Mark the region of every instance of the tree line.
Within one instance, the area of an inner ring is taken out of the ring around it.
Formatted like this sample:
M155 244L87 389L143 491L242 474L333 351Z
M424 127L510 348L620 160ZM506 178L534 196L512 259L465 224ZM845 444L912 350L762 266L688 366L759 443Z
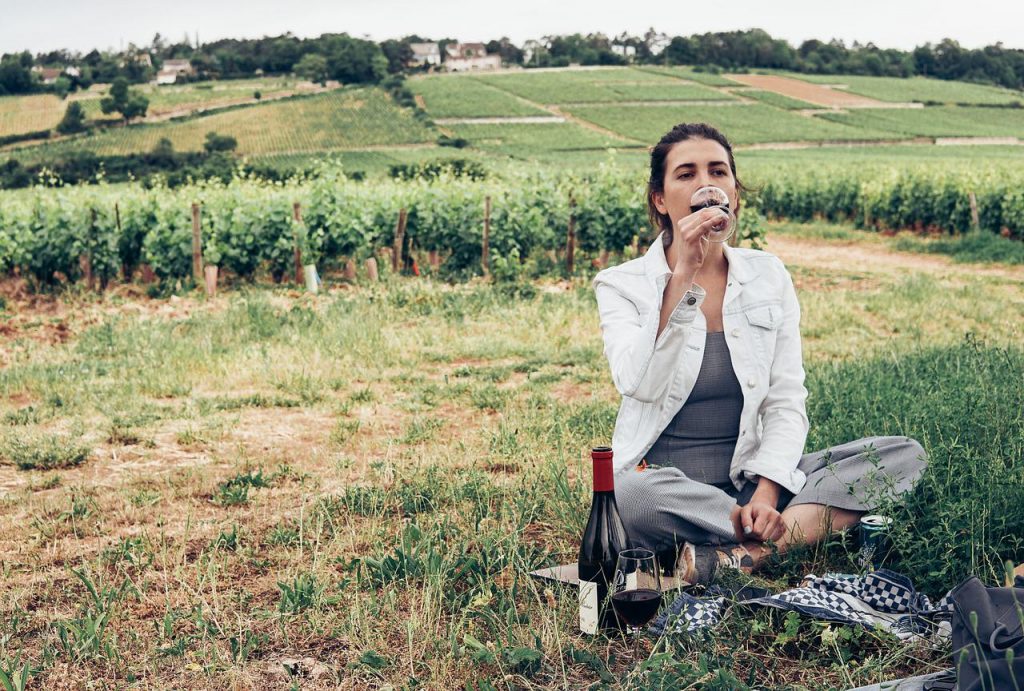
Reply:
M600 33L547 36L517 46L505 37L485 43L488 54L499 54L505 64L529 67L553 67L570 65L675 64L698 65L710 69L776 68L808 73L907 77L915 75L993 84L1016 89L1024 88L1024 50L1008 48L999 43L979 49L968 49L948 38L907 51L880 48L871 43L807 40L796 47L759 29L669 37L651 30L640 36L622 34L613 38ZM416 35L376 42L336 32L306 39L287 34L256 39L225 39L194 45L187 38L173 44L157 33L149 46L131 46L120 52L91 51L84 55L63 50L33 55L27 51L0 56L0 95L52 91L62 94L98 82L112 82L120 76L133 84L150 80L167 59L190 59L196 80L241 78L261 75L297 74L315 81L336 80L345 83L377 83L389 76L426 68L412 65L412 43L429 41ZM54 85L44 85L32 71L32 67L77 67L78 75L63 74ZM443 57L445 46L456 39L446 38L437 41Z

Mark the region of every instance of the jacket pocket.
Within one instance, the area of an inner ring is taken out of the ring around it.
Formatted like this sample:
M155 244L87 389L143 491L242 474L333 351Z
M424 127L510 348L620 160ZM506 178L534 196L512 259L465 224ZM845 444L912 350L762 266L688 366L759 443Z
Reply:
M782 309L780 304L768 304L749 308L743 312L750 326L751 337L754 343L759 365L763 371L770 371L774 355L778 329L781 323Z

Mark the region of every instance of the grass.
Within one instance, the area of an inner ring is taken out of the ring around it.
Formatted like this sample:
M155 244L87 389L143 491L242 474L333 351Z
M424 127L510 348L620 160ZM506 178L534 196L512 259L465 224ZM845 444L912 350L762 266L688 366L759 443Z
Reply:
M530 299L517 299L484 283L451 286L412 279L333 289L312 297L265 285L227 292L202 308L195 294L176 298L177 311L109 308L65 344L36 345L0 372L0 415L13 415L19 438L53 439L60 429L86 430L94 452L79 465L48 471L1 467L0 529L8 540L0 601L5 674L29 667L32 685L130 685L134 679L159 687L307 684L383 686L566 688L603 683L612 688L844 688L944 666L949 652L910 648L886 635L758 610L730 618L709 637L629 641L578 636L572 594L532 581L530 569L573 560L588 501L587 449L610 438L618 403L603 360L594 299L584 276L568 284L540 285ZM932 461L920 488L902 507L896 507L898 556L889 566L907 571L929 595L940 595L970 571L993 581L1001 559L1024 560L1021 460L1024 454L1024 355L1020 345L1021 283L971 265L891 267L882 261L828 268L814 255L787 257L801 300L811 428L808 449L874 434L908 434L922 441ZM808 571L854 568L854 545L842 538L774 561L758 581L776 589ZM853 249L885 255L885 240L837 226L772 225L769 241L784 229L790 242L806 233L844 257ZM175 437L186 430L211 431L201 448L181 447ZM114 428L143 431L151 446L106 434ZM102 298L67 294L68 310ZM31 309L14 300L8 310Z
M679 66L645 66L635 68L639 70L655 74L671 76L676 78L694 82L708 86L738 86L738 83L723 76L709 72L699 72L689 67Z

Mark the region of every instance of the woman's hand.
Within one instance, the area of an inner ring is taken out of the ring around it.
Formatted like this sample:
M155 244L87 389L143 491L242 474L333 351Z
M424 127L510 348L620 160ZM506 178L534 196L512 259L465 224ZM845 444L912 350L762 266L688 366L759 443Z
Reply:
M740 508L737 535L743 540L771 541L779 540L786 530L780 513L772 503L753 498L749 503Z
M710 242L706 236L723 222L722 210L716 208L705 208L693 213L679 220L676 229L673 244L678 243L675 264L673 272L691 278L701 268L706 257Z

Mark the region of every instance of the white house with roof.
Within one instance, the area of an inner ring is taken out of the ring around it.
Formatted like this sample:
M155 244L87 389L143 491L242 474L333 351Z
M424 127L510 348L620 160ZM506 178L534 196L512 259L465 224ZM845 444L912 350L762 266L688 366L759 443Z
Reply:
M175 83L180 75L188 76L194 75L194 70L189 60L185 59L169 59L164 61L163 66L157 74L155 81L158 85Z
M418 42L409 44L413 54L412 58L409 62L410 66L415 65L423 65L438 66L442 64L442 59L438 43L434 42Z
M444 66L446 70L452 72L501 69L501 57L497 55L488 55L484 43L453 43L445 46L445 55Z

